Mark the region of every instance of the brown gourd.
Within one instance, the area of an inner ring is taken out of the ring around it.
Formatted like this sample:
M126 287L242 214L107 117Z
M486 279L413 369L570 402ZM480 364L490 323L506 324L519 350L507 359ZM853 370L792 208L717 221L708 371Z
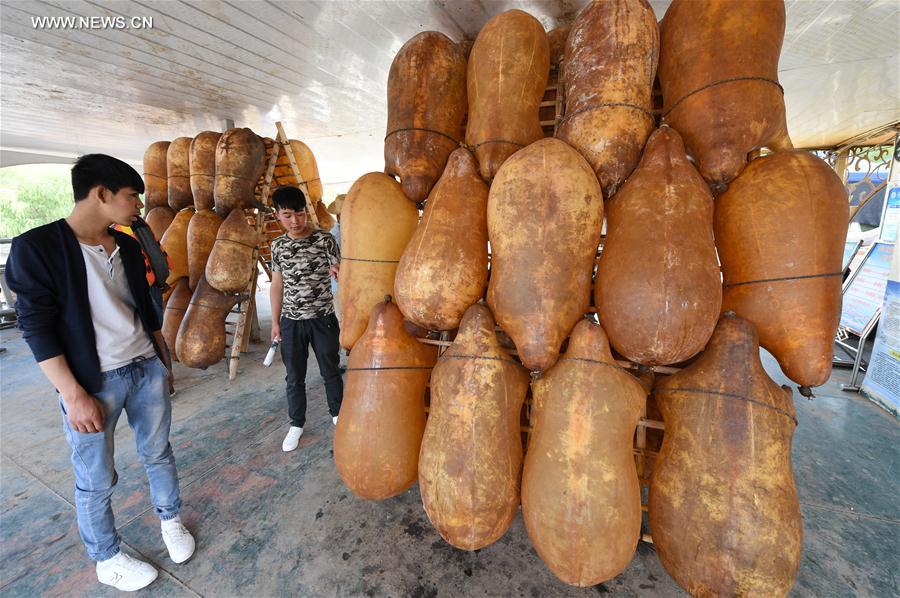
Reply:
M149 145L144 155L143 163L145 190L144 194L145 214L149 215L150 211L157 207L168 206L168 193L167 152L170 141L158 141Z
M165 304L161 333L168 348L172 359L178 361L176 349L177 334L193 294L187 278L179 278Z
M611 197L630 174L640 160L642 148L656 125L652 112L652 90L659 56L659 30L652 7L644 0L593 0L578 15L567 40L565 58L565 84L566 114L557 131L557 136L577 149L588 161L596 173L606 198Z
M191 143L189 153L190 184L195 208L198 212L202 210L210 210L214 209L215 163L215 152L221 133L210 131L203 131L196 136Z
M547 32L549 52L549 61L551 66L558 66L562 63L565 51L566 42L571 30L571 25L564 25Z
M258 180L265 167L265 145L261 138L248 128L233 128L224 132L216 145L214 198L215 210L220 217L226 218L234 208L242 209L253 205L255 200L254 191Z
M549 44L546 33L538 20L521 10L510 10L492 17L478 34L470 55L467 70L467 83L469 112L466 130L466 143L473 151L478 161L481 175L488 182L492 181L503 162L512 154L544 136L540 123L539 111L549 75Z
M802 386L810 387L824 384L830 376L833 356L833 341L840 317L843 249L847 231L847 195L841 180L824 161L804 150L778 153L754 160L716 202L715 235L724 277L723 310L732 310L755 325L762 346L772 353L787 376Z
M219 227L213 246L206 263L205 277L212 287L223 293L239 293L244 291L256 272L256 263L254 259L254 251L259 242L259 235L248 223L243 210L238 209L232 211Z
M611 579L623 571L631 561L640 536L641 522L641 494L632 449L634 433L644 408L647 393L638 381L615 363L602 327L583 318L574 328L567 351L557 365L533 383L532 431L525 460L522 485L522 514L529 537L544 562L559 579L568 584L586 587Z
M176 213L167 205L163 205L152 209L147 212L145 220L153 233L157 240L161 239L168 228L174 220Z
M180 137L173 140L169 145L167 151L167 172L168 206L177 212L185 208L193 206L193 197L191 191L189 159L192 137Z
M802 549L802 522L791 462L791 442L796 423L791 394L769 378L760 363L757 337L751 323L729 312L721 319L706 350L695 363L659 383L654 391L666 425L662 445L652 473L649 498L649 521L655 548L666 570L680 586L693 596L786 596L796 577Z
M398 306L407 318L425 328L435 330L449 330L457 328L466 309L482 297L487 283L488 268L486 216L488 188L477 172L477 164L471 153L463 147L452 152L443 174L428 199L420 222L401 257L397 270L395 284L395 296Z
M492 544L506 532L516 515L519 503L519 487L523 454L520 430L520 414L529 382L529 373L502 349L496 337L494 319L485 304L474 304L466 311L454 342L440 358L432 373L430 409L419 458L419 487L426 514L443 538L455 547L465 550L476 550Z
M261 137L264 148L264 156L263 160L264 166L256 183L254 194L255 197L261 197L265 184L266 175L270 162L272 154L275 149L276 141L269 137ZM273 170L273 178L269 186L269 191L270 195L279 186L276 177L275 179ZM279 156L281 153L281 149L279 146ZM267 203L271 204L270 199Z
M711 185L715 193L721 193L744 168L751 151L764 147L777 151L793 147L787 132L783 92L778 82L778 65L785 29L785 8L783 0L757 0L746 2L727 0L673 0L661 22L659 76L663 98L663 121L679 131L690 154L696 158L699 172Z
M595 282L595 302L600 320L614 349L630 360L647 365L664 365L685 361L703 349L715 328L722 301L722 286L713 232L713 198L705 182L688 160L680 137L674 129L664 126L651 135L639 166L615 196L606 203L607 235Z
M160 240L160 245L168 256L170 263L170 272L166 282L172 287L180 278L189 276L187 234L190 221L195 213L193 208L189 207L178 212Z
M415 205L407 199L399 183L383 173L369 173L362 176L351 186L342 210L341 261L338 280L340 291L342 316L340 336L340 345L349 351L365 330L374 306L393 290L398 262L417 225L418 213Z
M437 356L436 348L419 342L404 330L402 313L388 298L374 308L368 327L351 352L348 360L346 384L340 416L334 435L334 459L337 470L345 485L358 497L371 500L382 500L397 495L409 488L417 479L419 453L425 425L424 392Z
M288 145L282 143L276 163L274 174L279 186L289 185L299 187L305 191L314 205L320 202L323 194L323 188L320 178L315 157L310 148L305 143L291 138ZM300 174L300 179L296 176L287 153L287 147L291 149Z
M384 151L386 174L399 176L404 192L409 199L417 203L425 199L440 176L450 155L458 146L463 137L467 107L466 74L466 58L461 48L440 32L427 31L418 34L404 44L393 59L388 78L388 117Z
M492 260L487 302L501 327L513 340L522 363L531 370L546 370L555 363L562 343L572 328L589 308L593 265L601 234L603 203L600 187L590 166L578 152L558 139L547 137L516 153L501 168L490 190L487 221Z
M187 242L189 283L191 290L195 289L200 279L204 275L209 257L216 239L218 230L223 221L218 215L210 209L197 211L191 219L188 226Z
M327 209L327 207L324 202L320 201L315 203L315 211L318 222L318 228L326 232L330 232L336 222L335 218Z
M240 299L240 295L223 293L215 289L202 277L193 293L177 334L175 348L180 361L187 367L204 369L213 365L224 357L226 340L225 320L232 308Z

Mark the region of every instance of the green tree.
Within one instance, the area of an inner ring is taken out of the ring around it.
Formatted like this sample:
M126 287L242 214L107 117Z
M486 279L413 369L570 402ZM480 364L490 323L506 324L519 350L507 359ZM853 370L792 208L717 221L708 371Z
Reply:
M0 238L11 238L29 229L67 216L73 207L73 200L70 177L71 165L61 164L33 164L7 167L0 169Z

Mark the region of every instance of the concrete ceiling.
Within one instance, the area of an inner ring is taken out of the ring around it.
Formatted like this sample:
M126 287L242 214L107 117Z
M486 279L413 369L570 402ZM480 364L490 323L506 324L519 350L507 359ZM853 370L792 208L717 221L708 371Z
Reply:
M154 141L222 129L227 120L273 137L275 120L282 120L289 136L306 141L316 154L322 180L334 190L343 190L362 173L383 168L382 145L386 121L386 80L392 58L406 40L424 30L439 30L454 39L473 39L489 17L515 6L536 16L548 30L569 21L588 0L297 0L293 1L3 0L0 13L0 163L65 162L82 153L101 151L140 164L145 147ZM787 25L779 75L785 91L790 134L798 147L830 147L865 131L900 119L900 2L896 0L787 0ZM99 19L73 27L54 27L35 20L40 17L119 17L128 28L104 28ZM670 0L650 0L660 19Z

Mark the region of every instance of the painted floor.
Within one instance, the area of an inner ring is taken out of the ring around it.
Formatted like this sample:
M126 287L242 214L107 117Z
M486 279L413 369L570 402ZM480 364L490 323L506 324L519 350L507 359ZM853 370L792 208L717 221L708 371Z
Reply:
M519 515L502 540L474 554L456 550L442 540L425 516L417 488L382 503L357 500L339 481L332 458L333 431L314 357L310 361L308 423L297 452L283 453L279 447L287 426L282 364L262 368L266 344L257 342L241 359L239 379L229 384L224 361L204 372L178 367L172 438L180 472L184 521L197 537L198 549L190 561L177 566L167 558L129 427L121 424L116 435L119 482L112 500L125 549L152 562L160 571L159 579L139 594L147 596L583 596L606 593L615 596L684 596L664 570L650 544L641 543L629 568L614 580L588 589L572 588L556 581L532 548ZM848 379L847 369L837 371L812 401L795 395L799 424L794 440L794 464L804 522L804 553L793 596L900 596L900 423L855 393L843 393L838 385ZM117 592L98 583L78 537L73 506L73 481L56 398L17 331L3 330L0 339L6 350L0 359L0 596L107 596ZM778 384L787 382L769 357L766 364Z

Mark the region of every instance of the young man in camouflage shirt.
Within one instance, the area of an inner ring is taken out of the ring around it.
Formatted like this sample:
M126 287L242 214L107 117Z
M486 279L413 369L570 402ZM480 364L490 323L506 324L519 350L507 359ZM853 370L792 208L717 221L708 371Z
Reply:
M315 228L308 222L305 198L300 188L286 186L276 190L272 197L277 219L288 232L272 241L272 281L270 292L272 315L272 339L281 341L282 358L286 368L287 396L290 421L290 427L282 445L283 451L288 452L297 448L305 424L306 406L305 378L310 344L314 352L324 381L329 410L335 426L342 401L343 391L342 373L339 367L339 324L334 312L330 279L337 276L340 259L340 252L334 237L327 232Z

